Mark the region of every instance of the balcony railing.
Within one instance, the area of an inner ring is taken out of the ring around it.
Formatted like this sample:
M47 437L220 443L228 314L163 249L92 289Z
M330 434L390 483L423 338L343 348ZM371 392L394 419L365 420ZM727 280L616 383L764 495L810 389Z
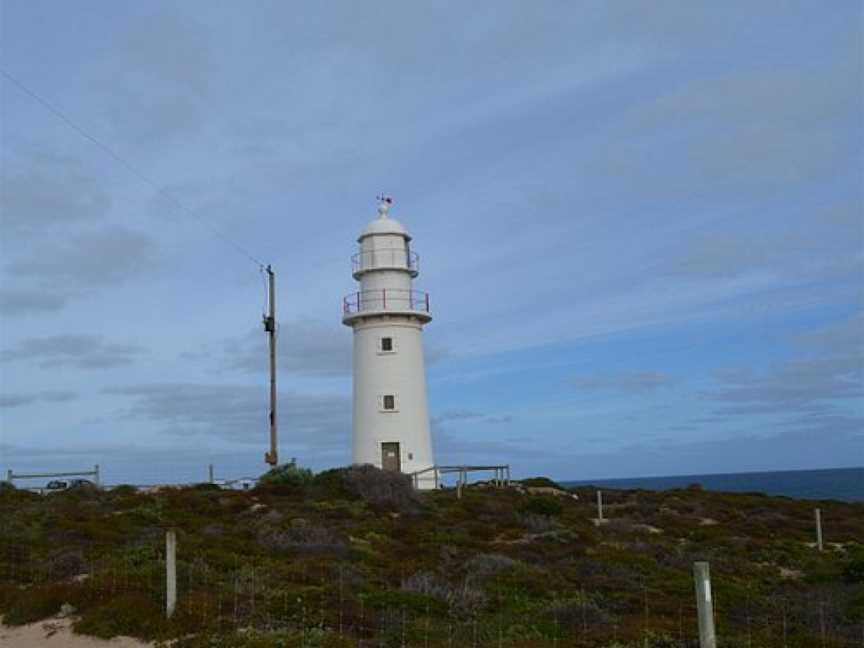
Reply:
M347 295L343 300L343 314L347 315L364 312L387 311L409 311L429 313L430 307L429 296L427 292L399 289L381 289L357 292Z
M410 270L415 276L419 271L419 256L415 253L403 248L390 248L362 251L352 255L352 272L356 273L368 270L393 268Z

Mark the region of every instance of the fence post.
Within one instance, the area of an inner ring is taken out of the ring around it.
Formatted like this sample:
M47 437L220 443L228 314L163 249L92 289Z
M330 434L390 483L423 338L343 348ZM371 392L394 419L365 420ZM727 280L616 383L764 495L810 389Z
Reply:
M822 530L821 509L816 507L815 512L815 516L817 539L817 547L819 552L823 552L823 539Z
M173 614L176 607L177 590L176 573L176 532L172 529L166 532L166 615L169 619Z
M208 465L208 478L210 484L214 483L214 467L212 463Z
M713 611L709 562L694 562L694 569L695 589L696 593L700 648L717 648Z
M100 467L97 463L94 467L95 478L95 482L97 486L101 486L100 473Z
M602 491L597 489L597 503L598 517L598 521L602 523L604 519L603 514L603 508Z

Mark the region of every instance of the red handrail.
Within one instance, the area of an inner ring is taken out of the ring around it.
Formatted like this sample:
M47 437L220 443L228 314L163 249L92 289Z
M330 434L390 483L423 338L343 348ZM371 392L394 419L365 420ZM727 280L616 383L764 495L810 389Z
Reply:
M349 294L343 298L343 313L347 315L367 311L399 311L430 312L430 298L427 292L401 289L379 289L371 291L362 291Z

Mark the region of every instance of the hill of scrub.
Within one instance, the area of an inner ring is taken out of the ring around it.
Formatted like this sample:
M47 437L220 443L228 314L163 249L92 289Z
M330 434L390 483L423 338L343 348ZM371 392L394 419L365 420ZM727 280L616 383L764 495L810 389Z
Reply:
M223 491L210 484L143 493L131 487L72 491L46 496L0 487L0 612L6 625L25 623L63 613L73 616L77 632L104 637L127 635L154 640L176 639L176 646L488 646L681 647L697 645L692 564L701 560L710 562L717 627L722 646L861 646L864 627L864 505L832 501L814 502L750 494L711 493L695 487L670 492L605 491L607 524L597 525L593 489L558 491L550 481L538 478L498 489L488 485L469 486L458 499L455 490L415 493L405 477L364 466L314 474L293 468L283 469L267 484L247 492ZM171 620L165 620L165 530L174 529L178 540L178 606ZM816 551L813 508L822 509L826 546Z

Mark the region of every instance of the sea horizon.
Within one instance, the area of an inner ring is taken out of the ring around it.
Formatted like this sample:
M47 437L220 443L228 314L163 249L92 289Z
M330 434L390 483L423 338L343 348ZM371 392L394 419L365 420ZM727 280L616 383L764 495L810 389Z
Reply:
M756 492L774 496L783 496L802 499L825 500L829 499L853 502L864 502L864 467L808 469L773 471L753 471L734 473L712 473L624 478L604 478L561 481L562 485L573 486L594 486L625 490L639 489L660 491L681 488L697 483L709 491L744 492Z

